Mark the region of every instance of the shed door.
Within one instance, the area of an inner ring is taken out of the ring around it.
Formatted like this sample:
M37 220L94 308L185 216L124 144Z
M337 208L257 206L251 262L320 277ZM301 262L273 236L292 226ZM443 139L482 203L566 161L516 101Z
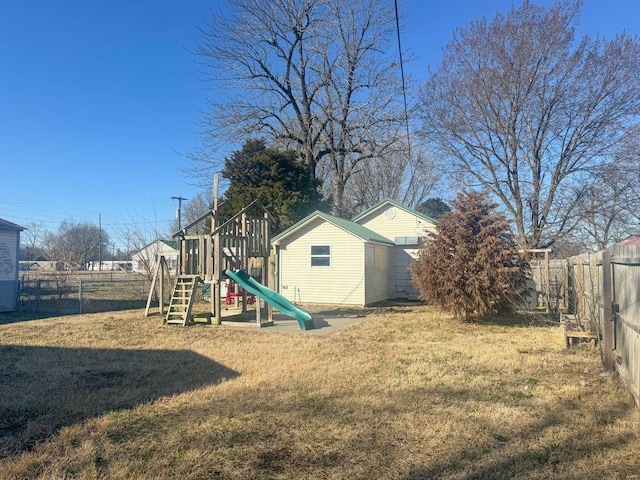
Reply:
M417 255L418 250L414 248L406 248L398 246L397 245L395 253L395 298L399 299L418 300L419 298L419 292L411 280L411 276L409 268L414 259Z

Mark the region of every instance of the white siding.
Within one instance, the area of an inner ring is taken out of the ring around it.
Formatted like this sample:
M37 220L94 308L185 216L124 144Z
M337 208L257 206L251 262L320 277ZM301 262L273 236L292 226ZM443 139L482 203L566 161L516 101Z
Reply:
M357 220L358 223L383 236L392 241L399 237L424 237L429 232L435 232L435 224L421 218L410 212L389 203L381 206L363 217ZM420 294L411 281L409 266L417 256L417 246L397 245L394 252L390 254L392 265L390 269L388 286L390 298L417 300Z
M393 247L384 245L368 243L365 247L366 279L366 292L365 303L368 305L389 299L389 294L393 268L392 263L393 251Z
M393 298L402 299L415 300L419 300L419 292L411 280L410 266L417 257L418 253L418 249L414 248L405 248L401 246L395 246L395 290L393 293Z
M397 237L425 236L428 231L435 231L435 225L413 214L391 204L384 205L367 215L357 220L357 223L366 227L392 241Z
M147 267L149 272L154 272L157 267L157 260L159 255L164 255L171 273L175 272L177 268L177 261L179 254L178 250L173 248L161 241L156 241L132 255L132 271L136 273L147 273Z
M279 290L281 294L291 301L306 303L321 303L363 305L365 301L364 288L364 242L323 219L317 218L282 240L280 245ZM310 254L312 245L329 245L331 249L331 267L311 267Z
M18 260L19 238L19 232L0 230L0 312L15 310L18 291Z

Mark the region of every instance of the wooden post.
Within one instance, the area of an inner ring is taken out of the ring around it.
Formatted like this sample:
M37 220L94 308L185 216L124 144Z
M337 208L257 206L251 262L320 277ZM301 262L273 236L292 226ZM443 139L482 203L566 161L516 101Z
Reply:
M206 267L206 274L205 279L210 282L213 278L213 240L209 235L209 238L205 238Z
M82 296L82 279L80 279L79 282L79 314L82 314L82 305L83 301Z
M262 323L261 318L261 300L257 295L256 297L256 318L257 326L261 328Z
M552 294L551 285L550 279L551 281L550 272L550 262L549 249L545 249L544 254L545 268L546 272L547 298L546 313L549 313L551 310ZM557 311L557 306L554 306L556 309Z
M154 290L155 289L156 281L158 281L158 276L160 276L160 284L162 285L163 280L162 279L163 273L162 266L162 262L163 256L160 256L153 276L145 310L144 316L147 317L149 314L150 307ZM161 315L163 312L163 298L162 289L161 287L160 300L160 307ZM142 284L144 291L144 280Z
M584 270L583 261L581 257L579 257L576 266L576 277L579 279L576 283L576 290L579 291L579 300L577 297L576 306L576 313L579 318L584 318L584 313L585 293ZM578 297L578 293L576 296Z
M207 257L205 249L205 240L204 235L200 235L198 239L198 270L197 272L203 279L206 271L206 265Z
M165 258L162 254L159 259L159 264L160 262L159 269L160 274L159 283L159 309L161 317L164 313L164 272Z
M221 290L222 268L222 247L220 233L216 233L212 239L212 246L214 258L213 263L212 300L212 312L217 323L221 318ZM212 232L215 231L218 225L217 217L217 213L214 212L212 223Z
M237 233L237 243L239 247L237 258L240 270L248 270L248 259L247 257L248 253L247 230L247 218L246 213L243 212L240 219L241 223ZM242 313L247 313L247 292L243 288L242 295ZM235 299L238 299L237 295Z
M213 210L214 214L217 213L218 201L219 179L219 177L217 173L213 175Z
M604 250L602 264L602 285L603 289L602 293L603 315L603 337L601 345L602 350L603 366L606 371L614 371L613 349L615 348L614 341L613 320L612 313L613 291L613 272L609 250Z

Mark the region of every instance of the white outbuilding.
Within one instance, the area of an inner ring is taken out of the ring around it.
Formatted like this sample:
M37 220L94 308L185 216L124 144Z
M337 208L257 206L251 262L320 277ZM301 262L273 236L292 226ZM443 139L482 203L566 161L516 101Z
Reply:
M18 302L19 292L19 276L18 278L19 264L20 232L25 228L0 218L0 312L14 311Z
M276 287L283 296L294 302L354 305L369 305L392 299L418 300L418 292L412 282L409 269L418 252L420 238L435 230L435 220L391 199L385 199L351 220L342 219L317 211L311 214L272 239L276 252Z
M155 272L158 262L160 256L164 256L171 274L175 273L177 268L177 263L179 252L175 241L171 240L158 239L144 247L132 255L131 262L133 273L152 274Z

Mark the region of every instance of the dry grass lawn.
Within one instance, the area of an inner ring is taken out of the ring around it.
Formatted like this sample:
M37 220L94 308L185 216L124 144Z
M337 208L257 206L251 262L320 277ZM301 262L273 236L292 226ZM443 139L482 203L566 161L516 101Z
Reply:
M73 316L0 325L0 477L8 479L495 479L623 479L640 477L639 418L631 397L616 377L602 374L596 349L586 344L564 349L558 327L509 325L501 321L464 324L422 306L374 309L363 321L326 336L209 326L187 328L163 326L159 316L144 318L141 310Z

